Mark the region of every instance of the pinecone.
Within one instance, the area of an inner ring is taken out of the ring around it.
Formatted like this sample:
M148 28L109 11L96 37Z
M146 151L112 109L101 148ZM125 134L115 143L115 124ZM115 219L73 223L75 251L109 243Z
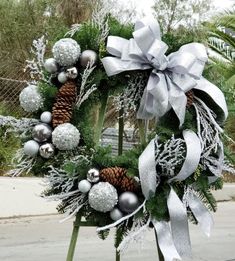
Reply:
M191 107L194 101L194 94L192 90L191 90L187 92L186 91L187 101L186 107L189 108Z
M76 100L77 91L75 82L71 81L68 81L61 87L57 95L55 104L54 105L52 111L52 124L54 128L61 124L65 123L69 123L72 117L73 107L74 104Z
M117 167L111 167L109 168L105 168L100 171L100 179L103 181L108 182L118 189L119 189L124 192L127 191L129 191L134 192L138 190L138 185L135 179L126 175L127 171L125 168Z

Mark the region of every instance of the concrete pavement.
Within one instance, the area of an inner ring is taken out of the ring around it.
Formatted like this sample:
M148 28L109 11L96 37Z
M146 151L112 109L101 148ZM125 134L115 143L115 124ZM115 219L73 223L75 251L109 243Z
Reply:
M72 228L72 219L60 225L59 220L63 217L55 214L54 216L32 217L9 219L0 219L0 261L65 261ZM218 212L214 215L215 223L215 227L213 228L211 238L204 236L198 226L190 225L190 231L193 251L194 261L235 261L235 221L234 217L235 211L235 201L218 203ZM107 240L103 241L97 237L94 227L82 227L80 233L75 254L75 261L110 261L115 260L114 256L113 239L113 230ZM157 261L156 247L153 232L152 230L147 233L142 249L139 244L132 244L121 260L124 261ZM184 258L183 261L189 261Z

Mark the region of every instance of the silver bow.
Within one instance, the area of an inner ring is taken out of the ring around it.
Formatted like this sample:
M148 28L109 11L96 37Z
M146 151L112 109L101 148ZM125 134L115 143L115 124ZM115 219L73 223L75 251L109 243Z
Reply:
M167 201L170 218L170 223L163 221L158 221L151 219L158 237L159 246L163 254L166 261L172 261L176 258L178 260L180 256L184 256L188 257L191 256L191 247L188 226L186 206L179 198L172 187ZM156 171L154 147L155 141L153 138L139 158L139 172L142 191L147 201L153 194L154 196L156 189L159 184L156 181L156 177L160 177ZM182 132L185 141L187 153L186 154L185 160L179 173L173 178L168 180L169 186L173 180L182 181L194 173L198 166L201 155L201 150L200 140L194 132L190 130L186 130ZM204 232L208 235L213 223L211 216L209 212L198 197L190 191L187 194L187 204L191 209Z
M137 113L137 118L142 119L147 119L158 118L164 115L169 109L173 108L179 120L181 126L184 122L187 99L185 93L193 88L200 89L202 84L205 83L201 76L207 59L207 55L205 47L199 43L192 43L184 45L177 51L166 56L165 53L169 47L161 40L160 29L158 22L152 18L145 18L136 22L133 34L133 38L129 40L114 36L108 36L107 51L115 57L106 57L102 59L104 67L108 76L115 75L125 71L152 69L148 82L143 94L138 112ZM227 109L223 93L215 86L207 82L203 91L207 93L216 103L222 110L222 118L226 118L227 114ZM211 92L211 88L217 93ZM210 85L208 90L207 85Z

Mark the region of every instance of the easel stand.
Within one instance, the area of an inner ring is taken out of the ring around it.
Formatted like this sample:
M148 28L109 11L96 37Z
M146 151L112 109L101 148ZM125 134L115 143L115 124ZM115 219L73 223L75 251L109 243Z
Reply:
M76 245L79 233L79 228L83 226L85 227L90 226L95 226L92 224L87 222L81 221L81 214L77 214L73 225L73 229L71 238L68 252L67 256L66 261L73 261L75 250ZM157 240L157 236L155 233L157 246L158 254L158 260L160 261L164 261L164 258L159 248L158 242ZM121 257L119 252L118 252L116 248L116 255L115 253L116 259L114 260L118 261L121 261ZM80 261L79 258L78 261ZM93 261L92 259L91 261Z

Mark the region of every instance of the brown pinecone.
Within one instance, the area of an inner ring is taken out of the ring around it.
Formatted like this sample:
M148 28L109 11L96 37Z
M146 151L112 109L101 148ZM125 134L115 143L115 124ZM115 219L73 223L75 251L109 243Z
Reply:
M125 168L117 167L112 167L108 168L105 168L100 171L100 179L103 181L108 182L118 189L119 189L124 192L127 191L129 191L134 192L138 190L138 185L135 179L126 175L127 174L127 170Z
M54 128L61 124L65 123L69 123L72 117L73 107L76 100L77 91L75 82L71 81L68 81L61 87L57 95L55 104L54 105L52 111L52 124Z
M191 90L187 92L186 91L187 101L186 107L189 108L191 107L194 101L194 94L192 90Z

